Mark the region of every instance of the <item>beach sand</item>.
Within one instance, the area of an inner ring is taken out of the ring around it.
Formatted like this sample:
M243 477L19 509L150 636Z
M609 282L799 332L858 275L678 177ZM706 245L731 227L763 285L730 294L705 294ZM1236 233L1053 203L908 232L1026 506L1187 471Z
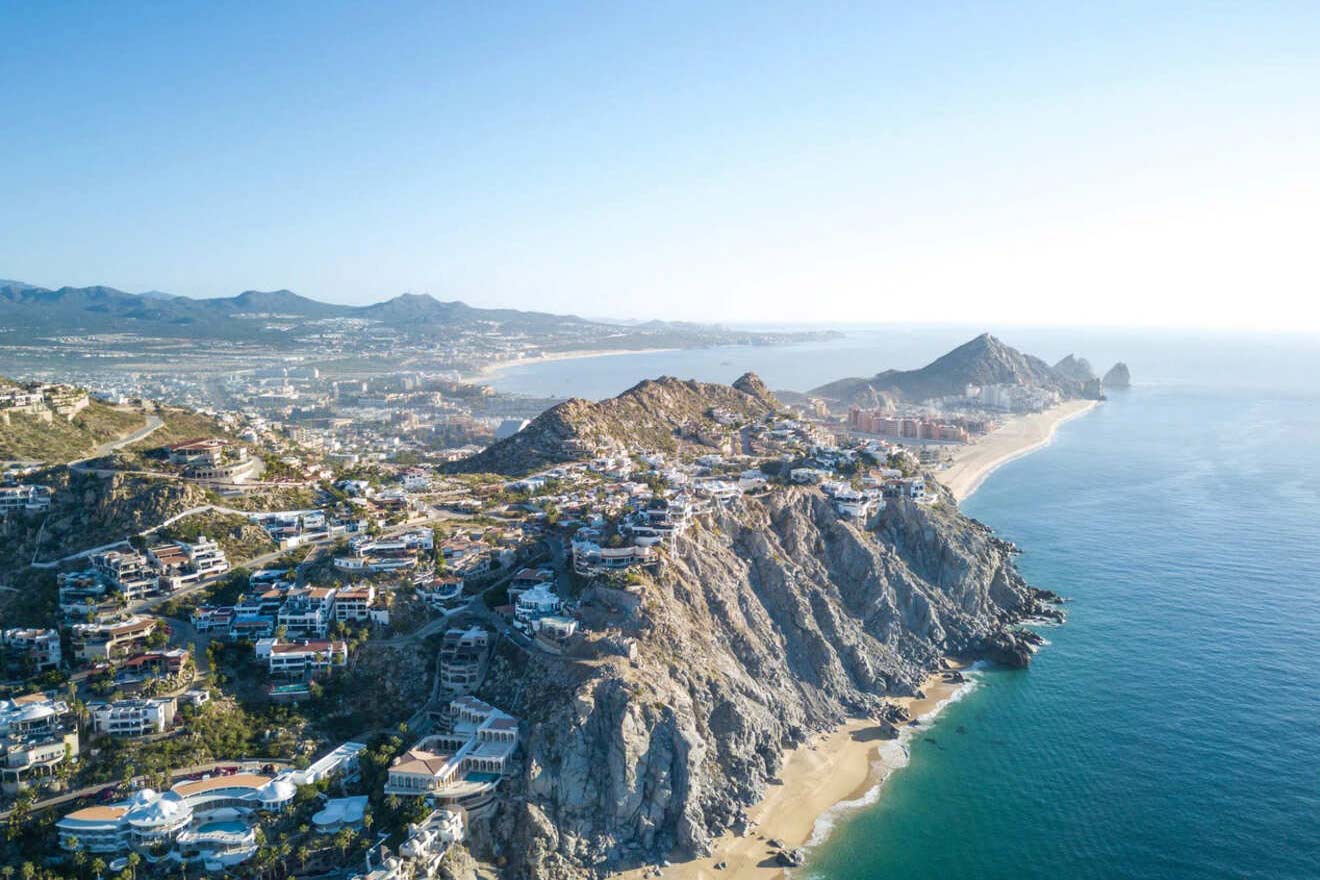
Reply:
M556 361L623 355L650 354L677 350L672 348L650 348L648 349L575 350L549 353L536 356L527 356L506 360L493 362L483 366L476 372L460 377L464 382L480 382L507 369Z
M709 857L669 865L661 876L681 880L773 880L784 876L784 869L777 864L768 841L775 838L790 849L806 845L812 840L819 819L837 807L859 801L907 760L901 742L882 738L874 722L856 719L787 753L781 775L782 784L769 786L763 800L747 811L752 824L743 838L728 834L716 840ZM937 674L924 682L924 699L898 698L891 702L905 706L913 719L932 715L968 684L947 684ZM649 869L640 868L617 875L632 880L640 880ZM728 863L721 870L713 867L720 862Z
M949 467L936 473L937 479L949 488L960 503L972 494L992 472L1002 465L1047 445L1053 438L1058 426L1089 411L1097 405L1097 401L1071 400L1040 413L1009 418L1001 427L975 442L959 449L953 454L954 460Z
M823 817L862 800L906 761L906 751L900 741L882 739L875 723L857 719L786 754L781 785L770 785L763 800L747 811L752 824L746 836L725 835L715 842L711 856L664 867L662 877L680 880L777 880L785 875L767 841L775 838L790 849L813 843ZM1002 427L955 453L953 464L936 475L960 501L971 495L997 467L1049 444L1060 424L1092 410L1097 401L1068 401L1045 412L1008 419ZM914 718L931 718L967 684L946 684L937 673L923 684L924 699L895 699ZM641 868L618 875L629 880L641 880L651 869ZM720 862L726 863L723 869L714 868Z

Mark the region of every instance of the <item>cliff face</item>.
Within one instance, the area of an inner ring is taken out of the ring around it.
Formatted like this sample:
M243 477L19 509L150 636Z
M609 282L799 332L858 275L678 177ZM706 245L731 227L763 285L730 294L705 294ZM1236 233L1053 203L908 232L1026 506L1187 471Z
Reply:
M744 822L744 812L780 769L783 751L851 715L893 717L882 696L911 694L946 653L985 656L1020 665L1028 661L1030 638L1008 628L1015 620L1050 611L1015 571L1010 547L946 502L931 508L900 501L880 514L867 529L840 519L816 490L794 489L736 503L733 508L705 517L665 547L666 564L633 596L604 588L583 595L583 614L597 623L592 641L572 658L549 658L505 650L489 696L523 717L525 768L493 833L492 845L510 861L510 876L576 877L595 869L613 869L678 854L703 854L715 836Z
M1091 365L1085 358L1080 358L1073 354L1069 354L1054 365L1053 370L1062 375L1082 383L1089 382L1097 378Z

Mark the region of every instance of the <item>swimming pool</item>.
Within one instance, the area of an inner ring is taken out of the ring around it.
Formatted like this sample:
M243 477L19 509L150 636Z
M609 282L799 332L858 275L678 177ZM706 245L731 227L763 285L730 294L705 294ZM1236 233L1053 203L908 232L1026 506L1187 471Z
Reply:
M214 821L208 822L200 826L196 829L196 833L200 835L216 833L224 833L240 835L244 834L249 830L247 825L241 821L233 820L226 820L224 821Z

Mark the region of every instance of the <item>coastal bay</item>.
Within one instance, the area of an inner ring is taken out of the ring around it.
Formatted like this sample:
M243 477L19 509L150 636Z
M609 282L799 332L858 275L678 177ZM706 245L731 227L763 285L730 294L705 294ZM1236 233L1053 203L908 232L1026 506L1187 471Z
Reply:
M1008 417L999 428L969 444L954 450L952 464L937 473L938 478L960 502L975 492L988 476L1004 465L1049 444L1062 424L1086 414L1100 403L1093 400L1068 400L1042 412Z
M1086 418L1064 427L1048 448L1005 465L968 498L963 509L1024 549L1019 562L1024 577L1069 598L1067 625L1039 630L1048 641L1027 670L977 670L977 687L910 743L911 764L886 783L879 801L844 815L795 876L817 880L865 880L882 877L1048 880L1059 877L1148 880L1313 877L1320 846L1314 773L1320 710L1312 685L1320 671L1313 641L1320 622L1320 552L1313 539L1320 503L1315 444L1291 442L1320 430L1313 390L1233 390L1167 383L1118 392Z

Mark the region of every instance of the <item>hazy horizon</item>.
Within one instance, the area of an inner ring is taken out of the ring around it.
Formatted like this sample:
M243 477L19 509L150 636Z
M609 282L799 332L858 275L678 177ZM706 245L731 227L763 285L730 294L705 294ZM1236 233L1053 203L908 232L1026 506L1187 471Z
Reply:
M401 3L384 10L337 6L213 9L35 6L6 12L7 50L0 63L11 130L0 172L11 210L0 224L0 262L6 276L45 287L96 285L209 297L282 287L322 301L359 305L411 291L478 305L591 315L721 322L949 321L1320 331L1308 232L1320 186L1313 157L1320 135L1320 9L1285 2L1233 9L1123 3L1078 10L1047 4L949 9L757 6L498 10Z

